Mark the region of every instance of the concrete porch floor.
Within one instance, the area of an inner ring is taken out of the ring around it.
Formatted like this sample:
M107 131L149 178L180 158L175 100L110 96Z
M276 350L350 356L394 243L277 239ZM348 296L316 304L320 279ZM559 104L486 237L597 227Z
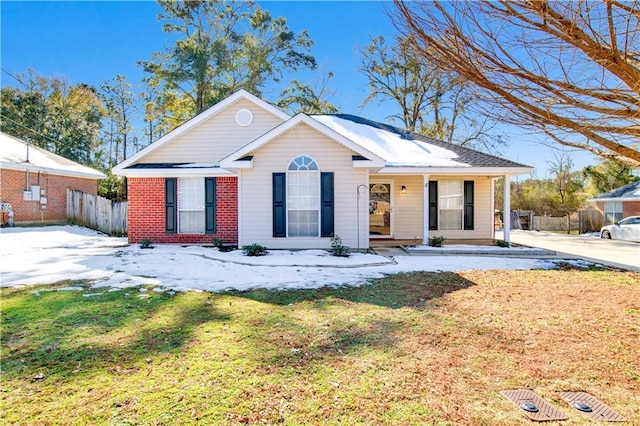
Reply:
M369 244L370 248L385 247L417 246L423 245L422 240L410 240L388 239L370 239ZM486 246L493 246L495 242L491 239L467 239L463 240L459 239L447 239L444 245L463 245Z
M443 255L466 256L498 256L521 257L553 257L556 253L552 250L529 247L518 244L512 244L511 248L499 249L494 245L494 240L490 239L471 239L465 240L451 239L447 239L443 247L439 248L423 247L422 240L392 240L372 239L370 242L370 249L377 254L385 256L436 256Z

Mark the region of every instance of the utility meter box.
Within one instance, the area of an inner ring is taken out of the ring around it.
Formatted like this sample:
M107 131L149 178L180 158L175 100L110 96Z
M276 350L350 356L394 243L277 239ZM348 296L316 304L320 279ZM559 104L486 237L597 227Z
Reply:
M32 196L31 200L36 201L40 200L40 186L38 185L32 185L31 188Z
M32 192L30 191L23 191L23 200L26 201L31 201L32 199Z

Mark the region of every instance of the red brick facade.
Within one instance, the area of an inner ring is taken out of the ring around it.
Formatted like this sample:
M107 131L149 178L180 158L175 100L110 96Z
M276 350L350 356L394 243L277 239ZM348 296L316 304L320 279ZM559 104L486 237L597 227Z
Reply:
M622 219L630 216L636 216L640 215L640 201L623 201L622 204L623 210L622 215ZM604 211L604 202L596 202L597 209L601 211L605 218Z
M130 243L137 243L143 239L148 239L155 243L202 244L211 244L213 238L218 238L227 243L238 244L238 194L236 177L216 177L216 212L217 234L191 234L165 233L165 178L137 178L131 177L127 179L128 185L128 239Z
M95 179L64 176L48 173L29 171L29 187L27 189L27 172L23 170L14 170L3 168L0 172L0 201L10 203L14 211L14 219L15 223L61 222L66 220L66 195L67 189L78 190L95 195L97 195L97 180ZM23 192L28 189L32 185L40 185L42 197L46 197L47 201L45 210L39 201L24 201ZM5 223L8 219L5 214L1 221Z
M623 217L634 216L640 215L640 201L627 201L623 203Z

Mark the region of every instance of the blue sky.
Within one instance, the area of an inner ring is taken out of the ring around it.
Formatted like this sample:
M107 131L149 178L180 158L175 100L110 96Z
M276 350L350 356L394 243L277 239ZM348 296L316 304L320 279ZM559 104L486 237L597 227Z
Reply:
M39 74L50 77L66 77L72 84L85 83L97 86L119 74L125 74L131 82L139 82L144 74L136 62L149 59L152 52L160 51L171 42L156 18L160 8L154 1L109 2L62 2L1 1L0 5L1 21L1 61L3 69L15 75L32 68ZM384 11L390 2L359 1L349 2L327 1L266 1L259 4L274 16L284 16L294 31L307 30L314 43L312 53L318 61L320 73L334 72L329 87L336 92L330 100L339 107L340 112L355 114L382 122L395 111L389 105L371 104L363 108L359 107L367 92L366 79L357 70L360 63L358 49L367 45L371 37L382 35L390 38L395 31ZM554 161L554 151L537 143L523 130L515 128L504 129L510 146L502 151L501 156L536 167L536 177L545 177L548 167L547 161ZM571 155L576 169L597 162L590 154L573 151ZM0 78L1 85L20 86L7 72L2 72ZM279 90L264 95L275 99Z

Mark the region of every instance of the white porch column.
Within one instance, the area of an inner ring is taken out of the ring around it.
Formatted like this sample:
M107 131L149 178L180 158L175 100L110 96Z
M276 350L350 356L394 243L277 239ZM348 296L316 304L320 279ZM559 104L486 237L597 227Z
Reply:
M504 241L510 242L510 175L503 175L504 181L503 191L504 195L503 216L503 223Z
M427 245L429 237L429 175L423 175L423 212L424 210L423 217L423 242L422 240L423 245Z
M495 207L496 209L495 202L495 187L496 179L493 177L489 177L490 183L490 189L491 187L490 195L491 217L493 222L493 226L491 228L491 239L495 239L496 238L495 233L496 229L495 222L495 214L496 216Z

